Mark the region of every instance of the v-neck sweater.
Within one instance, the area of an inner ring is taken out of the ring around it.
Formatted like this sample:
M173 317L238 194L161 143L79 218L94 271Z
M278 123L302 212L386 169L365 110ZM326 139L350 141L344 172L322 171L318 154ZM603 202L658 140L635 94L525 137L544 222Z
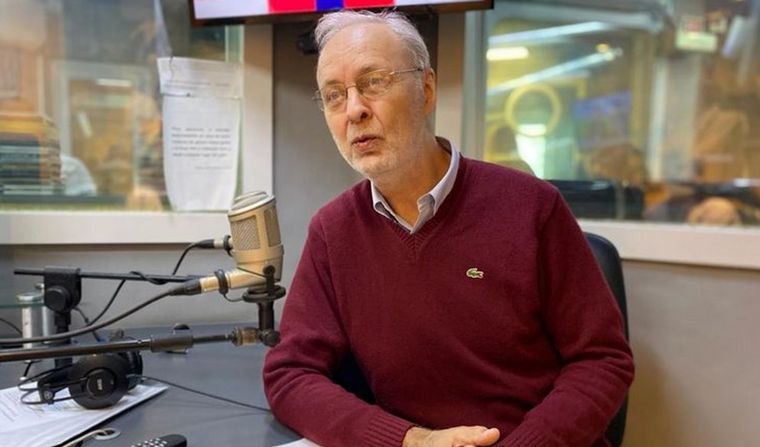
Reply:
M502 437L496 446L575 446L606 445L601 433L622 402L634 374L631 353L623 333L621 315L577 223L556 189L547 183L509 169L462 157L454 186L436 214L419 231L412 234L373 210L368 180L359 183L320 209L310 222L307 240L286 301L280 327L282 342L267 353L264 369L265 390L275 417L292 429L325 447L399 447L407 430L414 425L439 429L468 424L500 428ZM332 382L337 367L348 352L354 355L376 399L374 405L364 402Z

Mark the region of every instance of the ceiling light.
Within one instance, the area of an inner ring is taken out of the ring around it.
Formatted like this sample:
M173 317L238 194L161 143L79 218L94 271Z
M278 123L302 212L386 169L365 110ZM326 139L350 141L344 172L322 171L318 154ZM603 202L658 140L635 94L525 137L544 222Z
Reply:
M490 61L498 61L513 60L524 59L529 56L529 52L527 48L522 46L518 47L514 47L492 48L487 50L486 58Z

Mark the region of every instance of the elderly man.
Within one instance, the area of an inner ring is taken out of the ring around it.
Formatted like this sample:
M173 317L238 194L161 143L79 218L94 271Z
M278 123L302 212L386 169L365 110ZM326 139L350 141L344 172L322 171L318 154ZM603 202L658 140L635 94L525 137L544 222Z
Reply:
M307 240L281 321L282 342L268 353L264 369L265 389L276 419L325 447L566 446L606 445L602 432L620 405L633 376L632 357L623 334L620 314L576 222L556 190L544 182L513 170L465 158L447 141L434 135L430 121L436 102L435 77L423 39L407 19L396 13L337 12L322 17L315 32L320 52L317 70L318 100L335 143L348 163L367 178L320 209L310 223ZM337 370L347 357L355 358L375 399L369 404L336 383Z

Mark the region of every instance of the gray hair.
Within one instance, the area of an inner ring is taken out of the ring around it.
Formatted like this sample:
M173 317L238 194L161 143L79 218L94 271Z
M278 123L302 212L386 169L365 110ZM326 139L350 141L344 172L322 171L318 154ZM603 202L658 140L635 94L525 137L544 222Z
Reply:
M314 32L315 40L320 52L331 38L338 32L349 26L359 24L380 24L385 25L398 36L406 46L411 55L416 68L430 68L430 58L428 50L422 37L417 29L413 24L404 14L394 11L373 12L369 11L342 10L337 12L327 14L321 17Z

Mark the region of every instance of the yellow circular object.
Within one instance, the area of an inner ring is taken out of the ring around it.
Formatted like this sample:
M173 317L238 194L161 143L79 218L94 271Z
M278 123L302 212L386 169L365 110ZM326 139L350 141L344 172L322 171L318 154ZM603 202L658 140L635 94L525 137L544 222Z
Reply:
M516 133L530 137L536 137L545 135L551 133L557 126L561 117L562 107L561 101L557 92L554 88L547 84L539 83L535 83L519 87L512 92L508 97L506 101L504 110L505 116L505 120L512 129ZM551 112L550 117L543 132L529 132L521 131L520 126L516 119L515 114L519 102L527 93L538 93L546 96L549 101L551 108Z

